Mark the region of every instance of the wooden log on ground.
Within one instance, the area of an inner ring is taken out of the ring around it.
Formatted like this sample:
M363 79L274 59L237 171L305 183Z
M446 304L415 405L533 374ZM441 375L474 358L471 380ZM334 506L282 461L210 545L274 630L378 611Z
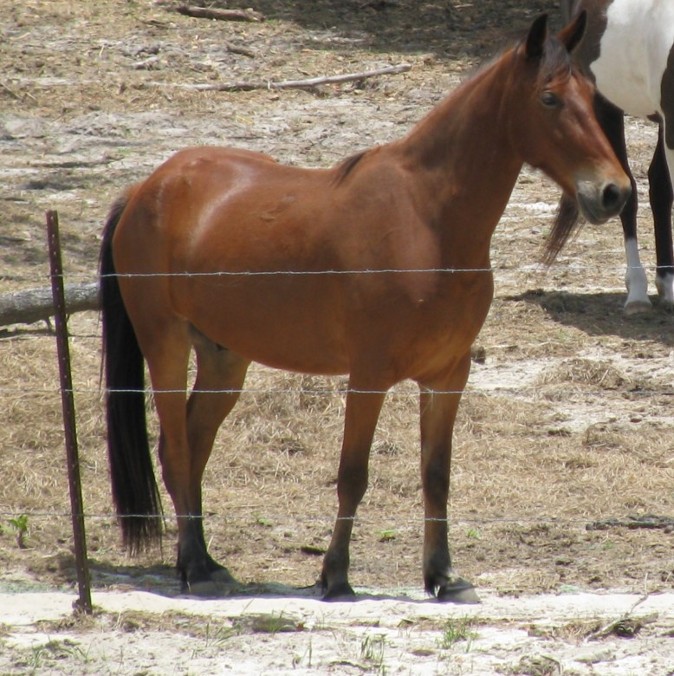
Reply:
M19 323L28 324L40 321L48 321L54 314L54 308L51 288L46 288L29 289L0 295L0 326ZM80 284L70 284L65 286L66 309L69 314L80 311L91 310L96 310L100 308L98 282Z
M202 18L227 21L237 21L260 22L265 20L264 15L252 9L218 9L184 5L180 5L176 10L181 14L195 18Z
M245 82L191 84L155 82L146 83L149 85L162 87L167 86L198 91L221 91L225 92L246 91L265 89L311 89L328 84L342 84L379 76L396 74L406 72L411 69L411 64L402 64L387 66L375 70L328 76L323 76L300 80Z

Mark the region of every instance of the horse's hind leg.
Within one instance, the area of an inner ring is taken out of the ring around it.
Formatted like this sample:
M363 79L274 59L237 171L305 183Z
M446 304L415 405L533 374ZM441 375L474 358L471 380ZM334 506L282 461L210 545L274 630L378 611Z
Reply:
M208 553L204 537L202 513L201 484L203 473L211 452L218 429L239 398L249 362L231 352L216 345L196 332L193 336L197 362L197 376L187 407L187 424L190 453L189 491L194 497L195 511L179 544L178 567L183 573L186 584L193 593L210 593L216 590L217 583L233 583L234 579L224 567L214 561Z
M146 315L144 321L138 321L134 324L140 345L147 361L160 428L159 445L158 451L164 483L173 503L177 519L179 548L183 547L194 538L193 532L201 528L201 515L199 494L194 490L191 480L191 463L187 429L187 371L191 346L188 326L182 321ZM203 560L199 573L191 572L206 578L209 573ZM185 570L180 570L185 582Z

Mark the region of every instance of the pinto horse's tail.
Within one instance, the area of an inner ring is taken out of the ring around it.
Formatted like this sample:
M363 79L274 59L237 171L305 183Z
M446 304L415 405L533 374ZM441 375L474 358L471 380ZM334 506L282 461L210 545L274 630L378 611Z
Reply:
M161 501L155 477L149 446L146 422L144 385L144 360L121 295L112 252L112 240L117 225L128 202L128 194L114 202L104 229L99 263L103 345L103 371L105 380L108 451L113 498L121 527L124 544L132 554L138 553L148 542L160 540L163 526Z

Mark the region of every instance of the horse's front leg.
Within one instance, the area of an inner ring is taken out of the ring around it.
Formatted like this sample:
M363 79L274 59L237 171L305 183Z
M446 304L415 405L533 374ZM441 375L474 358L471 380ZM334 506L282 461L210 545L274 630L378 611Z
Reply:
M473 585L459 577L452 568L448 542L447 506L449 494L452 434L460 399L467 380L470 367L470 354L466 354L442 377L420 383L421 471L425 510L423 572L426 591L441 600L462 603L475 603L479 601Z
M329 547L324 558L321 579L325 600L333 599L353 598L355 594L348 581L349 555L349 547L356 511L367 488L369 453L378 418L385 396L385 392L357 391L351 383L347 396L344 432L337 484L338 500L339 505L337 518Z
M660 125L659 131L658 142L648 173L650 190L649 194L654 223L657 268L655 281L662 307L670 310L674 309L674 261L672 245L672 205L674 201L674 195L671 176L674 176L674 151L665 144L666 132L665 127L670 130L674 124L674 120L668 120Z

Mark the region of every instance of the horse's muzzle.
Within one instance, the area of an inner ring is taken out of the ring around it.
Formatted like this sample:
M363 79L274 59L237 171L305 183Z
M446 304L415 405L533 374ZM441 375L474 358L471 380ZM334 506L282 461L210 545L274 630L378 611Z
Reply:
M599 184L589 181L580 181L577 187L577 200L581 211L586 219L593 224L599 224L620 213L631 193L631 185L627 182L622 185L611 182Z

